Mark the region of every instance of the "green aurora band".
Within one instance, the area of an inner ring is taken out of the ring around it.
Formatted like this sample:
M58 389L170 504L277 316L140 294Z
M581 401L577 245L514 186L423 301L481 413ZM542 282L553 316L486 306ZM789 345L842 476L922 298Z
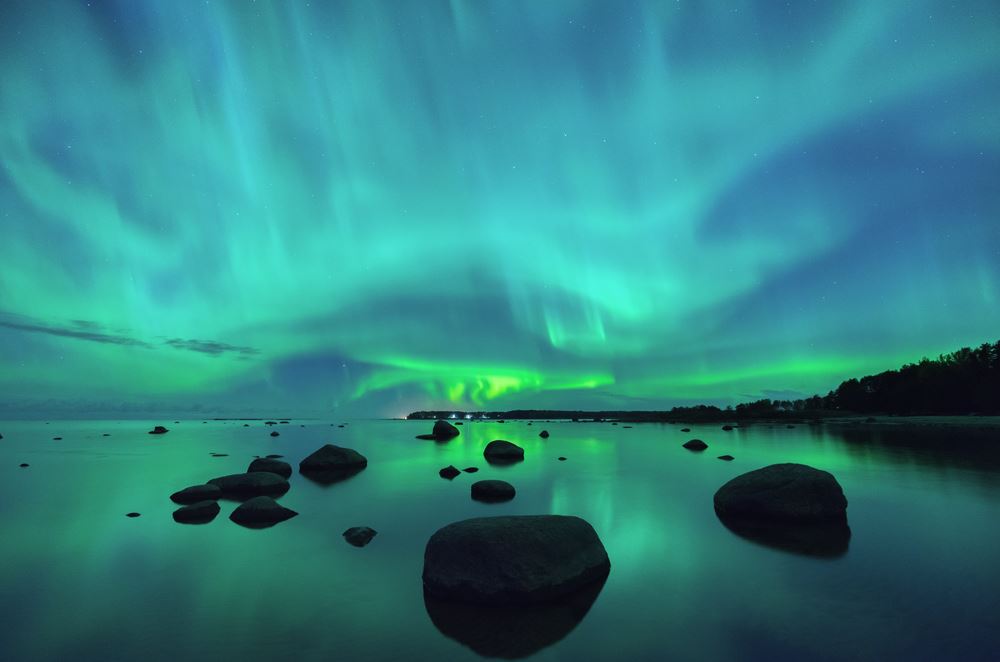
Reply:
M722 2L176 2L31 2L0 7L0 384L1 416L106 414L149 411L385 415L436 407L661 408L698 401L719 403L826 392L841 380L999 336L1000 310L1000 11L995 2L822 3Z

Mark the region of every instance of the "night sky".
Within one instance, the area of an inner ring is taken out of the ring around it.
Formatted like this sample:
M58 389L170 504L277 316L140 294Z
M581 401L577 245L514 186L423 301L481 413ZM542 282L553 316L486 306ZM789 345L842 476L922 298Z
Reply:
M11 417L177 413L396 416L422 408L653 408L824 393L842 380L1000 337L1000 4L986 2L650 2L468 1L316 2L187 1L57 2L31 1L0 4L0 415Z

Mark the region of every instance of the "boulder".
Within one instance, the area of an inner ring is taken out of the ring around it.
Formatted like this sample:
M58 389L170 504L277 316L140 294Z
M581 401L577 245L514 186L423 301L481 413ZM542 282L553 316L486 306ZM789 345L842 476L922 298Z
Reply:
M343 534L346 541L350 544L357 547L362 547L368 544L377 534L375 530L369 527L353 527L346 530Z
M692 451L703 451L708 448L708 445L703 441L699 439L693 439L683 444L684 449L685 448Z
M170 497L171 501L180 504L192 504L208 500L215 500L222 497L223 493L220 487L214 484L202 484L188 487L174 493Z
M163 426L157 425L154 429L148 432L148 434L166 434L169 430Z
M771 522L805 523L846 521L847 502L841 487L831 473L800 464L787 463L772 465L738 476L725 484L715 493L714 502L716 512L720 518L731 520L747 520Z
M471 496L473 500L488 502L500 502L512 500L516 494L515 488L509 483L499 480L483 480L472 483L471 490Z
M260 458L252 461L247 470L248 473L257 472L268 472L279 475L287 480L292 474L292 466L286 462L277 459L267 458Z
M551 435L550 434L547 430L543 430L539 433L539 437L543 438L547 438Z
M281 476L273 473L260 471L256 472L229 475L212 479L207 483L218 486L222 492L223 497L241 500L264 495L273 497L280 496L286 493L290 487L288 481Z
M425 590L438 599L465 603L498 605L542 603L560 599L592 583L603 581L610 571L610 563L605 548L590 524L577 517L553 515L476 518L449 524L432 535L425 549L423 579Z
M446 467L439 470L439 475L443 478L450 480L454 479L457 476L461 473L457 468L452 465Z
M230 520L236 523L249 528L266 528L296 516L298 513L282 506L269 496L257 496L246 501L236 508L230 516Z
M326 444L301 461L299 467L301 473L312 472L339 472L365 468L367 464L367 459L355 450L330 444Z
M489 443L484 450L484 456L487 461L495 463L503 463L520 461L524 459L524 449L506 440L494 440Z
M460 431L456 427L444 420L436 420L431 434L416 435L419 439L428 439L442 441L451 439L459 435Z
M182 507L174 511L172 515L175 522L186 524L200 524L210 522L217 516L220 511L220 507L216 501L212 500L203 500Z

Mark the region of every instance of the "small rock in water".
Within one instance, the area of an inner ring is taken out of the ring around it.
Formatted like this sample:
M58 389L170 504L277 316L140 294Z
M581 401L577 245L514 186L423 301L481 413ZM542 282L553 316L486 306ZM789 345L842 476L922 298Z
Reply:
M550 434L547 430L543 430L539 433L539 437L544 438L549 438Z
M223 493L219 486L212 484L202 484L188 487L174 493L169 498L174 502L180 504L192 504L209 500L215 500L222 497Z
M175 522L186 524L200 524L210 522L217 516L220 511L220 507L216 501L210 500L206 500L193 503L182 507L174 511L172 515Z
M22 468L26 468L30 466L29 464L25 463L21 463L19 466Z
M515 488L509 482L498 480L484 480L474 483L471 487L471 495L473 500L488 502L499 502L508 501L514 498L516 494Z
M126 517L133 518L135 518L140 517L140 513L136 512L130 512L126 514Z
M314 473L318 474L331 473L349 473L363 470L367 465L367 458L353 449L341 447L330 444L326 444L301 461L299 467L300 473L307 474Z
M377 534L375 530L369 527L353 527L346 530L342 535L348 543L357 547L362 547L368 544Z
M280 436L278 431L272 431L270 434L271 437L276 437Z
M692 451L703 451L708 448L708 445L700 439L693 439L683 444L684 449L685 448Z
M454 426L444 420L436 420L431 434L417 435L417 438L444 441L451 439L459 435L460 431Z
M281 460L270 458L261 458L252 461L247 470L248 473L255 472L268 472L276 474L286 479L290 477L292 473L292 469L291 465Z
M284 456L280 454L271 454L264 456L268 459L274 459L283 458Z
M566 461L567 459L566 457L562 456L561 456L557 458L559 461Z
M154 429L148 432L148 434L166 434L169 430L163 426L157 425Z
M625 426L621 426L626 429L631 428L634 426L627 425Z
M443 478L450 480L454 479L457 476L461 473L457 468L452 465L446 467L439 470L439 475Z
M839 484L832 474L806 465L790 463L772 465L738 476L719 488L714 497L715 511L721 518L766 521L799 522L846 521L847 501Z
M729 425L724 425L720 428L724 431L730 431L734 429L733 426Z
M484 455L487 461L498 462L512 462L519 461L524 459L524 449L506 440L494 440L489 443L484 450Z
M679 431L684 432L690 432L690 428L683 428Z
M243 426L244 427L249 427L249 424L244 423Z
M229 455L225 453L213 453L215 452L209 454L213 457L226 457Z
M61 440L64 438L60 437L54 437L51 439L56 440Z
M479 471L478 467L468 467L462 470L465 472L468 473L474 473Z
M108 433L103 433L102 436L105 437L112 436Z
M718 456L718 459L726 461L730 461L734 460L734 456L726 454L724 455Z
M259 496L248 500L235 509L229 518L234 522L249 528L266 528L296 516L298 513L282 506L269 496Z

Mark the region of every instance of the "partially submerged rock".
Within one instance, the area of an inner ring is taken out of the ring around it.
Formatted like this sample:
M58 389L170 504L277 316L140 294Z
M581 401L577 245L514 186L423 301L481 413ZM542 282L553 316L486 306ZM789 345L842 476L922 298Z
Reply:
M148 434L164 434L170 431L163 426L157 425L154 429L148 432Z
M725 461L731 461L735 459L734 456L727 454L723 454L725 455L718 456L718 459Z
M450 465L439 470L439 475L443 478L451 480L458 476L461 472L457 468L452 465Z
M551 435L550 434L547 430L543 430L539 433L539 437L543 438L547 438Z
M215 500L221 498L223 495L222 489L217 485L213 484L204 484L202 485L196 485L185 488L174 493L170 497L171 501L180 504L192 504L208 500Z
M298 513L282 506L269 496L259 496L247 500L234 510L230 517L233 522L249 528L266 528L296 516Z
M482 480L472 484L471 489L471 496L473 500L488 502L499 502L508 501L514 498L516 494L516 490L510 483L500 480Z
M720 518L795 523L807 523L841 521L846 520L847 501L841 487L831 473L800 464L786 463L772 465L738 476L725 484L715 493L714 500L715 509Z
M288 463L277 459L269 458L260 458L252 461L247 470L248 473L255 472L269 472L281 476L287 480L292 475L292 466Z
M174 511L172 515L175 522L186 524L200 524L210 522L217 516L220 511L220 507L216 501L210 500L203 500L182 507Z
M591 525L580 518L556 515L474 518L447 525L432 535L425 549L423 579L425 590L438 599L476 604L504 605L549 602L567 596L588 585L603 580L609 574L610 564L605 548Z
M141 514L137 512L128 512L130 513L126 513L126 517L132 518L136 518L141 516Z
M460 431L456 427L444 420L436 420L431 434L427 434L417 435L417 438L442 441L451 439L459 435Z
M241 500L264 495L274 497L280 496L286 493L290 487L288 481L283 477L274 473L258 471L247 473L229 475L212 479L207 482L220 488L224 497Z
M354 475L364 469L367 465L367 459L355 450L330 444L326 444L300 462L299 469L300 473L309 478L321 483L331 483L339 481Z
M272 431L270 434L271 437L276 437L280 436L280 433L276 431Z
M343 534L346 541L350 544L357 547L362 547L368 544L377 534L375 530L369 527L353 527L346 530Z
M522 447L505 440L495 440L488 443L484 450L484 456L488 462L495 463L507 463L520 461L524 459L524 451Z
M724 431L730 431L734 429L734 427L730 425L724 425L720 428Z
M479 471L478 467L468 467L462 470L463 472L470 473L474 473Z
M703 441L699 439L693 439L683 444L684 449L685 448L692 451L703 451L708 448L708 445Z

